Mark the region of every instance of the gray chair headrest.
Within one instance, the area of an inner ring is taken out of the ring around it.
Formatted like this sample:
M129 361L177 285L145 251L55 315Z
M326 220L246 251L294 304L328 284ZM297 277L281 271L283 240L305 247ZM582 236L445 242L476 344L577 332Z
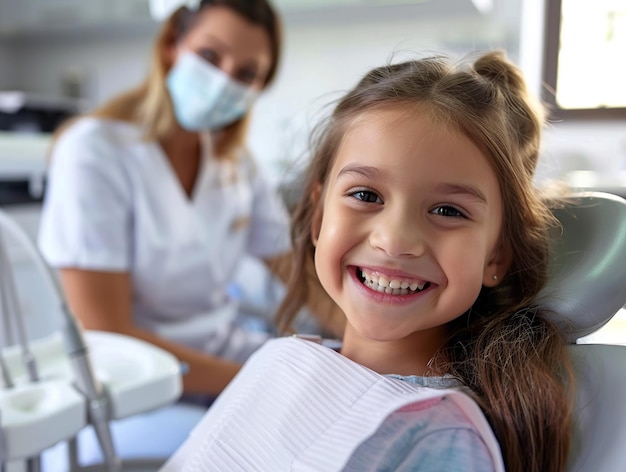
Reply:
M563 316L569 325L564 328L568 340L573 343L579 338L594 332L610 320L626 302L626 199L609 194L593 192L576 194L564 206L553 211L563 228L554 232L551 250L548 283L538 297L537 302Z

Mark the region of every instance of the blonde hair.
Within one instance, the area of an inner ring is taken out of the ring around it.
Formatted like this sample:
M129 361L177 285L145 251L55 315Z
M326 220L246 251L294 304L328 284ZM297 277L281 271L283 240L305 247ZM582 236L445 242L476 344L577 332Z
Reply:
M267 0L203 0L197 10L193 12L185 7L179 8L163 23L153 45L150 70L145 80L139 86L117 96L87 115L95 117L125 121L139 125L142 129L144 139L148 141L164 141L177 125L172 104L165 81L170 66L167 51L175 43L191 28L202 10L214 6L223 6L231 9L255 24L262 26L269 35L272 61L264 86L268 86L276 75L281 53L281 34L279 18ZM238 149L243 146L247 128L248 114L241 119L220 131L216 144L215 155L219 158L234 158ZM58 129L57 136L74 120Z
M470 388L487 416L501 445L507 470L511 472L563 471L568 457L572 411L572 373L564 339L546 312L532 302L546 282L550 227L557 223L532 181L538 158L544 115L542 107L530 98L520 71L500 52L487 52L472 63L454 63L443 57L433 57L376 68L370 72L340 101L326 123L314 134L313 155L303 188L304 197L295 209L292 230L295 258L287 295L279 311L278 324L285 331L307 295L307 279L315 276L311 227L314 210L309 199L316 188L323 187L344 134L355 118L366 112L413 106L440 124L460 131L481 149L498 177L503 203L503 223L500 241L512 251L512 264L501 283L494 288L484 287L470 310L450 323L450 338L437 354L432 373L453 375Z

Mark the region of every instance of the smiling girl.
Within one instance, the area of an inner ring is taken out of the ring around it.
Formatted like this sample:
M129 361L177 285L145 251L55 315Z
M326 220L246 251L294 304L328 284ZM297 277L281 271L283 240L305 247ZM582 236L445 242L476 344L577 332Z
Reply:
M308 355L307 349L294 348L293 343L312 344L290 339L274 341L260 351L218 401L219 409L207 416L202 434L229 446L228 435L218 427L235 422L243 411L252 425L260 410L261 400L246 400L243 392L280 384L272 393L278 406L298 396L304 400L284 408L284 422L263 434L267 418L245 439L231 445L242 456L259 441L275 454L294 449L292 464L311 459L317 443L325 443L330 456L361 433L364 437L341 467L317 470L390 470L459 471L498 470L502 461L508 471L564 471L568 455L571 423L571 372L564 341L547 313L532 302L546 281L549 227L555 222L532 181L538 157L543 116L541 108L530 99L519 70L500 53L490 51L469 64L454 64L439 56L373 69L342 99L317 138L300 204L295 211L292 234L297 259L288 293L279 318L285 329L306 296L307 281L314 275L345 314L347 323L340 353ZM409 383L419 389L443 389L447 393L388 413L386 402ZM484 414L500 448L496 455L470 410L460 407L452 392L465 391ZM345 422L370 391L390 383L390 394ZM371 374L375 377L370 387L364 388L341 408L345 392ZM371 432L362 433L364 421L385 409L382 424ZM297 435L314 437L300 450L292 446ZM207 439L199 450L207 458L214 452ZM290 398L291 386L302 378L301 388ZM345 441L324 441L329 435ZM255 463L255 470L269 470Z

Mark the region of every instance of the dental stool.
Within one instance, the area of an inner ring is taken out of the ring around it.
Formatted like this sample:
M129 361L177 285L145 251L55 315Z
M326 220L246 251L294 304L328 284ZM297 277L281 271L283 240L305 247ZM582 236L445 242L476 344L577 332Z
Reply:
M537 300L564 316L567 321L563 328L568 337L576 378L575 428L568 472L626 472L626 408L624 392L626 392L626 332L623 345L577 344L577 340L596 331L607 323L626 304L626 200L612 195L600 193L577 194L565 207L553 211L562 224L562 234L554 233L550 265L549 282Z

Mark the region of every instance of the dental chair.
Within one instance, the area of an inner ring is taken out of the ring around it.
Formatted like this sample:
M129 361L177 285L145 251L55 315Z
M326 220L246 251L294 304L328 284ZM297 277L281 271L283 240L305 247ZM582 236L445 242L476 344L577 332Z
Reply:
M550 265L549 282L537 300L564 316L563 329L569 339L576 379L575 428L568 472L622 472L626 470L626 408L624 392L626 392L626 332L621 345L577 344L578 340L596 331L606 324L626 303L626 200L612 195L600 193L577 194L565 207L553 210L562 225L562 234L557 230L553 236Z
M608 194L587 193L577 195L561 208L553 210L563 226L554 232L551 253L549 281L538 300L564 317L556 320L561 324L569 342L577 380L576 393L574 439L568 472L623 472L626 468L626 410L623 398L626 387L626 336L623 345L576 344L578 340L602 328L626 304L626 200ZM85 424L89 422L83 394L74 392L63 413L74 420L65 433L70 438ZM171 452L166 433L162 444L155 444L156 449L163 451L163 461ZM0 425L5 426L9 404L0 402ZM3 463L3 430L0 426L0 470ZM105 390L114 390L115 385L104 381ZM117 470L110 464L98 470ZM177 428L175 420L165 427ZM174 400L179 392L171 391ZM176 419L175 408L170 419ZM90 333L95 335L94 342L98 340L98 333ZM7 392L0 388L0 395ZM158 469L156 460L153 471Z

